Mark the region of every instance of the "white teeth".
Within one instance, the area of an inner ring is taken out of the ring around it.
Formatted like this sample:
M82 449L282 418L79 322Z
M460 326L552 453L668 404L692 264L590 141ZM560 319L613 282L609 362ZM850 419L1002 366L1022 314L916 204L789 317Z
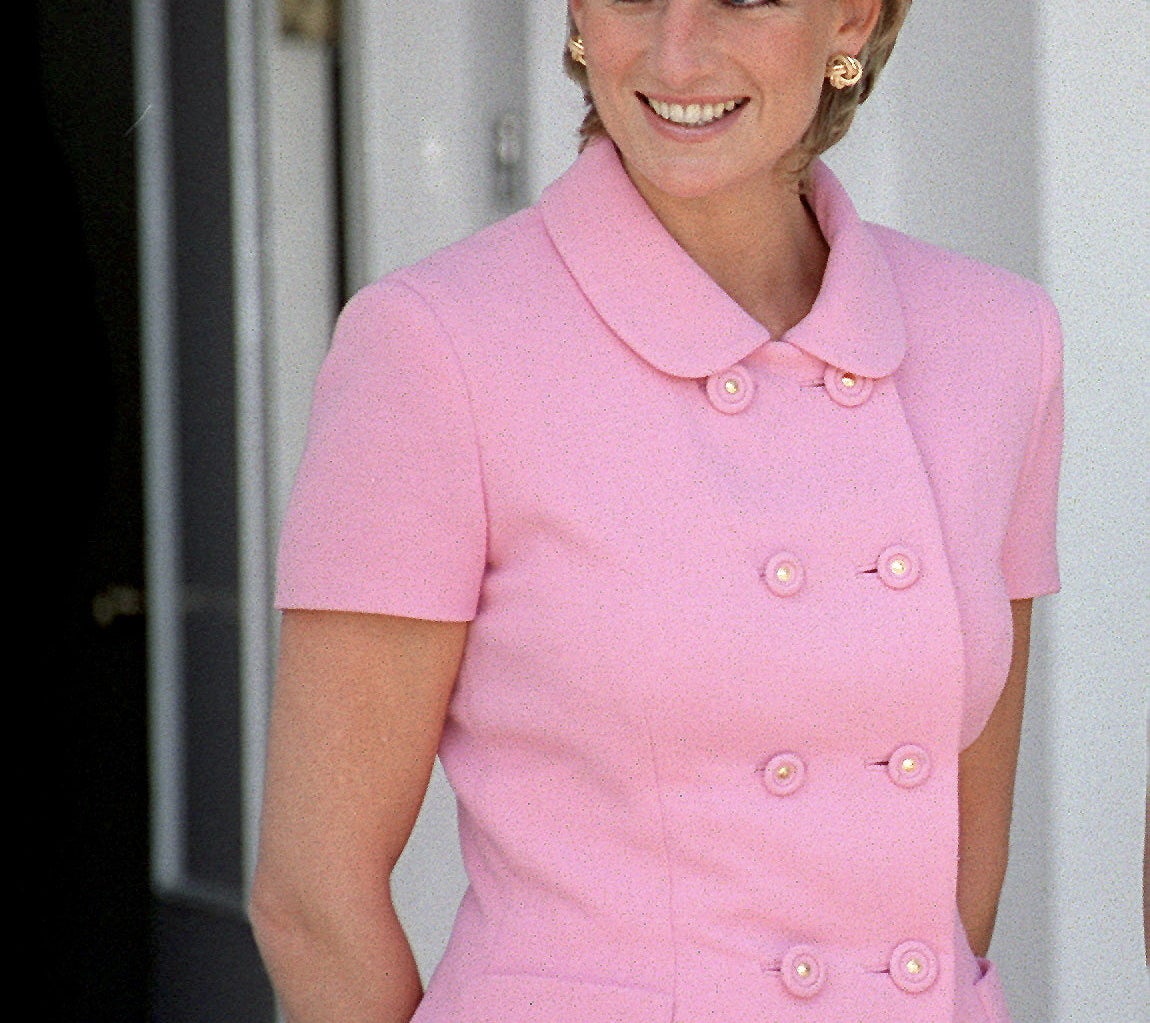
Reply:
M677 103L670 103L648 98L649 106L662 118L676 124L694 127L706 125L716 120L735 109L739 104L739 100L731 100L721 103L690 104L685 106Z

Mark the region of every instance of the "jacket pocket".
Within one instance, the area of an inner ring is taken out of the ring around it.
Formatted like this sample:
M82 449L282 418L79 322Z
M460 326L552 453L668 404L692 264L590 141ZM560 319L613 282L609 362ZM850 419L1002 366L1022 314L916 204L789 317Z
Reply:
M979 958L977 962L983 975L975 986L984 1011L987 1023L1011 1023L1004 993L996 967L987 960Z
M671 1023L672 1001L668 995L648 989L596 984L543 976L512 974L488 974L468 985L465 1012L456 1018L472 1023Z

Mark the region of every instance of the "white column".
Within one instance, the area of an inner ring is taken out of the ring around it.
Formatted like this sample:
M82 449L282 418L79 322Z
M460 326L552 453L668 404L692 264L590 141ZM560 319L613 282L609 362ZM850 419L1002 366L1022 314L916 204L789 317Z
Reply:
M508 113L524 117L523 7L520 0L426 0L416 5L398 0L349 0L343 5L345 96L344 114L350 278L353 288L469 234L511 209L496 193L495 136L497 122Z
M1104 1023L1150 1019L1150 996L1142 933L1142 862L1146 783L1147 699L1150 680L1150 463L1146 451L1150 433L1150 137L1144 52L1150 40L1150 9L1144 0L1053 0L1037 5L1042 31L1036 67L1041 93L1042 276L1061 310L1066 338L1067 424L1061 527L1064 588L1050 608L1048 636L1040 657L1052 699L1052 800L1057 825L1052 853L1054 928L1046 938L1054 963L1055 1023Z

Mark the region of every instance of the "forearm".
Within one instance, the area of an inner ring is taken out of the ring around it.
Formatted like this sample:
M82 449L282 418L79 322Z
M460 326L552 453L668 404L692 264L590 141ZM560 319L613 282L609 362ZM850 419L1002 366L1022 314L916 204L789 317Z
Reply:
M288 1023L409 1023L422 995L422 987L408 940L389 902L373 912L306 918L304 913L280 913L255 897L250 911L259 946Z
M957 890L958 909L975 955L986 956L991 940L1007 865L1016 768L1020 741L1030 637L1031 601L1025 600L1013 602L1014 653L1006 682L983 733L961 754L959 785L960 836Z
M974 821L968 819L961 831L957 892L958 908L973 952L982 958L987 955L994 929L1008 857L1009 830L993 824L980 829Z
M291 1023L407 1023L421 999L421 988L412 953L391 902L390 877L413 827L428 783L466 633L465 624L428 622L337 612L293 612L285 614L270 731L259 854L249 909L255 935L277 993Z

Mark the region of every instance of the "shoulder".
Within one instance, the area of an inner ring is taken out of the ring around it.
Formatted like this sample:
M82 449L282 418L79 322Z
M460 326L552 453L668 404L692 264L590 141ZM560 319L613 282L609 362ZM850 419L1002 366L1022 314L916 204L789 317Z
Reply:
M929 448L963 444L993 436L1001 450L1015 451L1020 465L1023 452L1047 436L1042 425L1050 416L1059 416L1062 375L1062 338L1058 314L1043 287L1015 273L884 227L868 225L886 256L902 306L907 338L906 356L898 372L900 393L917 425L920 441Z
M907 328L909 363L927 362L955 373L1018 379L1019 375L1048 385L1061 371L1062 340L1059 318L1053 302L1041 285L1016 273L880 225L867 224L890 266Z
M507 330L511 317L523 324L559 316L574 299L567 277L537 207L529 207L464 239L435 252L416 263L393 272L357 292L346 306L340 319L349 317L379 326L399 320L401 326L415 326L409 321L413 316L420 327L434 326L468 348L467 339L483 334L498 336Z
M1043 318L1053 311L1052 303L1043 288L1035 282L1013 272L881 225L867 224L868 229L879 245L892 270L901 295L908 305L941 314L951 313L982 318L1017 315Z
M525 292L534 279L545 270L554 257L554 251L537 205L522 210L430 255L419 262L396 272L385 279L405 286L431 300L445 300L454 295L463 297L469 302L480 300L486 295L511 289L519 293Z

